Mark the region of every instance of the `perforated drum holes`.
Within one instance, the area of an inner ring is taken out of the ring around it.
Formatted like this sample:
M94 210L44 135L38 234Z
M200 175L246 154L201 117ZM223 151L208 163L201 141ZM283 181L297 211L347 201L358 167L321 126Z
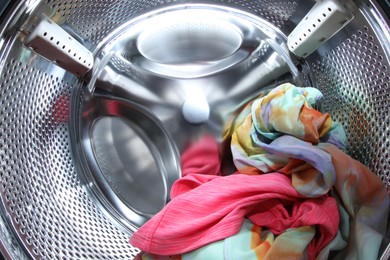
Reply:
M119 231L96 207L82 188L72 161L68 126L71 90L74 86L56 77L16 60L9 60L6 64L1 76L4 80L0 82L0 102L1 106L0 121L1 134L0 139L0 171L2 175L2 197L5 198L6 208L13 222L18 224L19 229L15 230L28 246L33 255L49 259L71 259L83 251L88 258L111 259L131 259L138 251L127 244L128 235ZM86 243L92 239L96 242Z
M84 190L76 169L70 142L68 118L72 111L71 92L79 86L68 79L73 77L44 60L34 55L26 60L31 51L25 50L15 40L13 51L1 61L0 100L0 168L3 207L6 211L1 214L11 219L14 229L12 235L16 234L30 256L43 259L131 259L140 251L128 244L129 234L120 231ZM379 39L364 16L360 14L348 26L348 37L325 43L326 47L321 49L321 57L315 56L308 60L315 83L324 94L322 110L331 114L335 120L342 123L346 130L349 144L347 151L350 155L364 163L389 186L390 161L389 152L390 139L389 62L385 48L389 48L388 39ZM47 0L37 3L38 9L44 5L49 8L46 13L52 12L60 26L65 24L89 44L91 52L109 33L139 14L165 6L189 2L182 0L160 0L142 1L118 0L103 1L81 0ZM287 32L296 22L301 10L307 10L315 1L215 0L208 3L225 5L249 12ZM79 59L80 55L74 56L75 50L51 34L60 49ZM315 25L327 17L326 11L316 18ZM310 24L302 37L308 37L314 27ZM132 74L138 73L123 64L122 68ZM363 13L370 19L375 9Z
M133 17L146 11L160 6L172 4L185 3L185 1L171 0L125 1L115 1L99 2L84 0L63 1L59 0L54 0L49 3L49 7L62 17L63 23L69 23L76 32L84 38L89 40L96 45L108 34L116 28ZM271 23L280 28L284 26L296 9L298 5L298 1L282 0L271 1L223 0L216 0L211 3L218 4L239 8L256 14Z
M390 182L389 177L390 161L388 160L389 154L386 144L388 143L390 130L389 125L389 108L390 104L389 95L390 89L388 84L390 75L387 66L383 66L382 60L384 55L383 50L378 47L378 42L373 32L366 26L340 44L318 61L314 62L311 66L319 88L324 93L323 110L329 112L336 121L341 122L346 130L349 144L347 153L367 166L389 186Z

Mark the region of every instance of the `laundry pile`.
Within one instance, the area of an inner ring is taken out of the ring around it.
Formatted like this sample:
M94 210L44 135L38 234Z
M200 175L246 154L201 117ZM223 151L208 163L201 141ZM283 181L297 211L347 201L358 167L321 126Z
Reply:
M369 171L366 167L343 152L346 145L346 137L341 125L333 121L331 117L311 108L323 95L315 88L298 88L291 84L284 84L270 91L265 91L237 111L227 123L224 133L222 146L229 146L236 172L228 175L221 174L221 158L226 157L213 137L206 137L190 146L182 156L182 177L172 186L170 203L137 231L130 239L130 243L145 252L138 257L145 259L350 259L377 259L379 248L387 226L389 199L385 186L376 175Z

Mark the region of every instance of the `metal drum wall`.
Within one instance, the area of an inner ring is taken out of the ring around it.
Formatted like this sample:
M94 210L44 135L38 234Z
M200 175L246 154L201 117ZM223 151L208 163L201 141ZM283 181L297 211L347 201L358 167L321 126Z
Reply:
M0 227L1 249L4 256L19 259L28 258L49 259L132 259L140 251L127 243L132 230L118 214L110 214L111 208L99 206L104 203L92 195L88 181L79 176L82 170L72 135L76 127L72 119L75 115L91 76L77 77L35 53L23 45L25 35L21 29L30 18L44 13L100 59L106 44L119 35L118 28L126 28L133 20L164 8L175 8L180 5L218 6L264 22L264 27L275 36L274 41L278 43L284 40L315 3L307 0L281 1L259 0L255 1L225 0L196 1L172 0L133 1L125 0L44 0L38 1L16 1L7 5L3 12L0 28L0 159L1 223ZM347 134L348 142L347 153L364 164L389 187L390 159L390 88L389 23L379 4L375 2L358 1L355 19L306 59L292 57L282 80L289 79L291 70L297 72L290 78L303 85L317 87L324 95L321 108L332 115L335 121L342 123ZM155 115L150 115L150 122L157 122ZM173 133L181 130L171 128L165 131ZM179 151L182 135L178 134ZM279 78L275 76L275 80L270 82L277 83Z

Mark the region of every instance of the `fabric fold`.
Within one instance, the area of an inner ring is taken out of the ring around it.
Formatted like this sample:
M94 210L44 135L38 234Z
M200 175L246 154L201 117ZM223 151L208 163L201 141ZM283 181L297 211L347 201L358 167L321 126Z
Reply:
M308 251L311 255L311 259L334 238L337 232L339 218L337 212L337 206L333 198L326 196L315 199L305 199L291 186L289 177L278 173L253 176L238 174L222 177L195 174L183 178L188 186L188 182L203 183L193 189L175 197L166 207L138 230L130 239L131 244L143 250L154 254L167 255L184 253L236 234L239 230L246 216L252 223L266 228L277 235L290 228L315 225L320 236L310 243ZM174 184L180 186L184 181Z
M291 84L284 84L272 90L260 93L258 97L239 108L227 122L224 132L222 146L222 157L232 159L237 170L234 174L222 176L218 144L213 138L207 137L189 147L182 156L182 166L183 178L176 181L171 190L172 201L134 234L130 239L130 243L146 252L162 256L177 255L181 257L202 256L206 252L218 251L222 259L242 253L262 259L284 258L301 259L377 259L379 247L386 231L389 207L389 197L385 186L378 177L366 167L343 152L346 146L346 136L341 125L333 121L330 115L317 111L313 107L323 95L317 89L297 87ZM237 237L246 242L251 235L251 246L243 243L244 251L234 251L235 247L228 247Z
M300 228L304 226L312 226L318 235L313 240L309 241L306 250L311 259L334 238L337 232L339 218L337 212L337 206L334 199L326 195L319 198L306 198L297 192L291 185L291 180L290 176L278 173L251 176L242 174L234 174L227 176L220 176L218 171L214 171L212 176L208 172L203 174L192 167L198 163L190 163L195 157L186 154L182 165L190 168L182 168L185 176L177 181L173 186L171 192L172 201L161 211L139 229L130 239L130 243L146 252L159 255L174 255L188 252L234 235L239 231L245 219L249 219L252 223L268 230L275 235L279 235L290 229ZM208 141L206 146L204 141L188 150L188 154L194 155L198 153L197 161L201 160L208 165L207 169L217 169L220 164L220 159L211 154L219 152L213 148L217 143ZM201 170L205 168L199 165Z
M303 196L312 197L324 195L330 190L334 183L336 174L331 161L331 156L316 147L320 142L330 142L344 150L346 143L346 137L341 125L333 121L327 113L323 114L311 107L322 98L321 92L313 88L300 88L288 83L276 87L266 95L260 95L261 97L254 100L246 107L226 126L224 138L225 142L230 142L233 161L238 172L251 175L268 173L277 171L292 175L293 185Z

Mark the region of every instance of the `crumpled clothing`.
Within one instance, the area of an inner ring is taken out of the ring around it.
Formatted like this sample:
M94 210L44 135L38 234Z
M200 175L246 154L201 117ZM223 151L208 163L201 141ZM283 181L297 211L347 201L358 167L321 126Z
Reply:
M338 199L338 207L341 215L339 232L335 240L320 255L320 259L327 255L337 256L341 259L376 259L381 241L386 229L389 206L389 199L385 186L380 179L359 162L353 159L340 150L345 149L346 137L341 125L332 121L329 115L320 113L310 107L323 96L318 90L311 88L299 88L289 84L284 84L268 92L261 93L257 99L253 100L235 114L233 119L229 121L225 129L224 136L225 143L231 144L232 157L235 165L240 173L252 175L262 174L276 171L291 176L293 187L303 196L314 198L330 192Z
M332 143L342 149L345 149L346 138L344 130L340 124L332 121L331 117L327 114L323 114L311 107L322 97L321 92L314 88L300 88L288 83L277 87L264 96L262 95L258 98L248 103L229 125L225 127L224 136L225 142L231 143L231 150L235 166L240 173L249 174L259 174L277 171L292 175L293 186L298 182L300 186L296 189L304 196L313 197L326 194L333 185L335 180L335 171L331 162L331 155L320 151L309 156L299 149L304 149L305 143L315 145L321 142ZM294 145L284 145L284 141L276 140L279 138L296 137L288 141ZM283 150L289 146L289 150Z
M308 259L313 259L337 234L339 217L337 211L336 200L326 195L314 199L302 197L291 185L291 180L289 176L278 173L273 173L252 176L243 174L234 174L227 176L221 176L217 166L221 161L212 155L217 151L215 142L205 141L187 152L193 156L185 157L190 161L183 161L183 170L184 177L175 182L171 191L172 201L161 211L139 229L130 239L130 243L146 252L159 255L174 255L186 253L237 234L246 217L254 224L263 228L275 235L281 235L290 230L289 234L296 234L295 240L289 244L285 241L285 251L294 255L299 247L303 250L300 254L307 254ZM194 165L202 166L199 161L206 163L213 172L200 173ZM295 243L299 243L300 247L291 246ZM300 239L305 236L308 240ZM303 229L308 226L312 228Z
M331 154L333 163L337 172L337 176L334 187L333 195L338 201L338 205L340 217L340 222L339 233L329 246L324 249L319 259L327 259L330 254L332 259L378 259L379 248L386 231L389 211L389 197L384 183L365 166L338 149L337 147L331 144L324 143L319 145L320 149ZM340 245L346 246L340 250Z
M389 198L384 184L362 164L344 153L346 138L341 125L332 121L329 115L314 110L311 106L323 95L317 90L309 88L302 89L289 84L285 84L273 90L260 93L259 97L235 112L234 117L229 121L225 130L222 148L231 147L231 155L239 173L221 178L219 166L213 165L201 166L208 163L207 157L214 158L211 153L216 151L217 147L208 147L203 143L204 158L194 163L190 159L198 156L195 148L183 163L183 174L187 176L179 180L173 187L171 194L173 206L168 205L163 211L162 215L158 214L158 222L153 218L151 224L139 233L135 235L136 245L143 245L142 249L153 247L172 250L177 246L181 246L181 236L185 237L185 243L191 244L191 238L197 241L195 247L187 247L184 251L203 245L198 250L214 245L210 237L221 238L218 243L238 233L241 227L236 220L244 218L257 213L250 205L239 205L233 210L225 196L236 195L240 196L257 185L263 187L271 184L275 177L281 185L287 184L287 180L297 196L288 198L276 198L286 211L286 202L295 203L297 198L301 202L327 198L328 194L336 199L338 207L334 211L339 222L338 231L334 238L318 251L315 259L377 259L379 246L386 230L389 207ZM233 186L230 190L220 189L229 178L236 183L242 182L246 185L237 191ZM221 223L234 231L222 235L212 230ZM285 227L274 230L270 229L263 223L252 222L280 237L287 231L279 231ZM175 203L189 196L183 214ZM214 205L210 198L222 191L227 194L218 198L221 205ZM210 210L210 214L205 216L196 214L191 218L192 211ZM226 159L228 154L225 148L222 155ZM202 221L209 221L209 225L202 226ZM201 190L208 186L211 193ZM178 242L171 244L175 237L179 237ZM317 231L314 239L323 234ZM174 228L178 222L182 230ZM188 229L194 233L186 237ZM235 177L241 175L246 177L240 180ZM314 255L307 250L308 258ZM237 213L241 214L241 218L235 218ZM184 214L188 219L180 219ZM261 176L273 176L266 179ZM226 211L218 207L226 207ZM165 241L165 234L169 235ZM245 196L254 195L250 193Z

